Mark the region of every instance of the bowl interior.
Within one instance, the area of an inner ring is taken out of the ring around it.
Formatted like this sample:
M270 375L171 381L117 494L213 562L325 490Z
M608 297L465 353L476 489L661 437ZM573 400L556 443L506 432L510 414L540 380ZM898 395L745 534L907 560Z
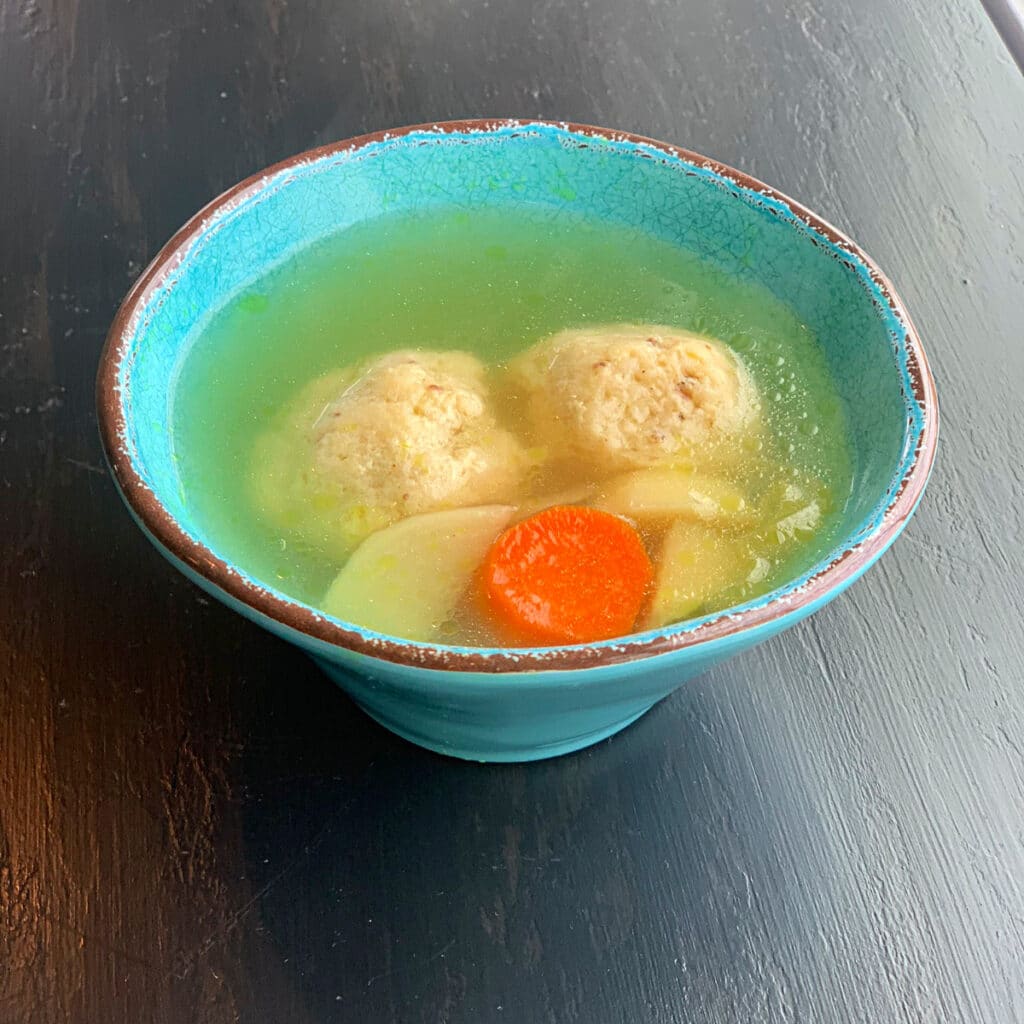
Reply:
M196 520L178 480L169 429L173 384L186 351L206 322L226 301L281 261L346 226L384 214L441 205L471 209L509 204L548 208L554 218L595 217L635 227L684 247L731 274L766 287L800 316L819 338L844 403L852 440L854 480L836 548L821 565L876 530L910 466L924 428L924 413L912 393L917 364L907 353L907 329L868 265L824 225L811 226L782 199L701 160L630 138L556 126L512 124L481 129L420 130L315 153L243 186L202 213L171 242L171 255L127 302L132 312L116 345L120 354L113 379L124 424L118 443L144 485L190 538L205 544L203 524Z

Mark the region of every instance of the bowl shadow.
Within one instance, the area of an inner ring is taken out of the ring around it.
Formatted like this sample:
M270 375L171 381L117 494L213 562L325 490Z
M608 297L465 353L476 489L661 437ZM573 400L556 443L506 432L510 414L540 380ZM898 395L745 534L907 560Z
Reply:
M475 765L432 754L392 736L367 718L325 680L303 680L303 707L277 696L268 710L277 744L250 746L242 765L248 791L242 810L242 846L263 945L260 959L273 958L276 978L271 986L249 985L247 1013L257 1020L287 1010L298 1021L467 1021L554 1020L571 1004L582 1019L605 1020L608 1007L690 1007L695 1014L710 999L740 1010L762 995L763 972L752 960L759 946L795 945L814 955L804 936L814 934L817 923L786 911L793 862L802 860L820 878L830 872L814 842L815 812L809 797L786 776L785 759L745 756L733 730L743 658L684 687L624 732L588 750L557 759L520 765Z

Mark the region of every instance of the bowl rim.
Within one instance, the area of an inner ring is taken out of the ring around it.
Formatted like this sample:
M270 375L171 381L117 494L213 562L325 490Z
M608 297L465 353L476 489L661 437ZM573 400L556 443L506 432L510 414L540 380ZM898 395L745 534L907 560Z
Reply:
M486 118L434 122L376 131L305 150L243 179L200 209L164 245L127 293L109 329L99 363L96 384L98 423L106 459L124 501L156 545L208 583L254 612L306 637L371 658L417 668L490 674L592 668L633 662L735 636L809 611L865 571L895 539L913 512L923 492L935 458L938 430L938 410L934 379L918 333L892 283L861 247L838 229L780 191L739 170L689 150L637 134L578 123L538 119ZM523 130L526 135L531 128L545 128L604 141L632 143L694 166L785 206L796 218L862 264L905 330L906 369L922 421L913 456L888 504L867 535L844 547L839 554L795 589L784 583L770 600L737 609L726 609L708 618L596 644L541 648L462 648L405 640L350 627L304 604L285 598L258 585L184 530L136 470L129 445L119 371L134 339L133 324L215 214L232 209L260 191L279 174L318 160L418 133L444 135Z

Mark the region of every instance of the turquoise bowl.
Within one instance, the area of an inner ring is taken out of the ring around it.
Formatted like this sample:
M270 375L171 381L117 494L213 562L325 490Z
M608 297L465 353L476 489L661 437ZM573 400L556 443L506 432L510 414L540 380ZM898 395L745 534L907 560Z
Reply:
M587 126L515 121L471 121L405 128L349 140L298 155L236 186L203 209L165 246L125 299L109 334L98 375L98 411L108 463L127 505L148 537L185 575L236 611L307 652L375 720L413 742L442 753L480 761L522 761L558 755L587 746L624 728L689 678L797 623L843 591L880 557L904 527L923 493L936 448L937 410L933 379L916 332L888 281L862 250L830 225L769 187L701 156L644 138ZM181 498L168 428L171 381L203 318L271 268L333 232L383 213L453 204L465 209L528 204L561 217L580 214L633 226L693 251L733 275L761 283L787 304L817 333L845 404L855 455L854 484L835 549L803 575L758 600L701 619L612 641L559 648L473 649L409 642L367 631L289 598L220 555Z

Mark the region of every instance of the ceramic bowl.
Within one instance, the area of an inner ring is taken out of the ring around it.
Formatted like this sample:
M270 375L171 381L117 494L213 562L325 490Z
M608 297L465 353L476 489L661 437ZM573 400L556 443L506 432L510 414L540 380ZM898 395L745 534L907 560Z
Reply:
M528 761L579 749L617 732L697 673L792 626L839 594L879 558L902 530L922 495L936 449L937 411L933 380L917 334L889 282L857 245L815 215L762 183L696 154L649 139L593 127L552 123L468 121L407 128L352 139L301 154L233 187L193 217L167 244L128 294L112 326L98 373L98 410L107 459L125 502L150 540L189 578L233 609L305 651L372 717L401 736L438 752L481 761ZM455 204L466 209L527 203L561 215L569 211L636 227L686 247L726 271L766 286L817 333L845 405L854 447L855 479L838 543L820 563L765 597L701 619L612 641L549 649L470 649L410 642L366 631L287 597L220 554L180 497L168 428L169 384L202 316L220 306L271 267L339 229L383 213Z

